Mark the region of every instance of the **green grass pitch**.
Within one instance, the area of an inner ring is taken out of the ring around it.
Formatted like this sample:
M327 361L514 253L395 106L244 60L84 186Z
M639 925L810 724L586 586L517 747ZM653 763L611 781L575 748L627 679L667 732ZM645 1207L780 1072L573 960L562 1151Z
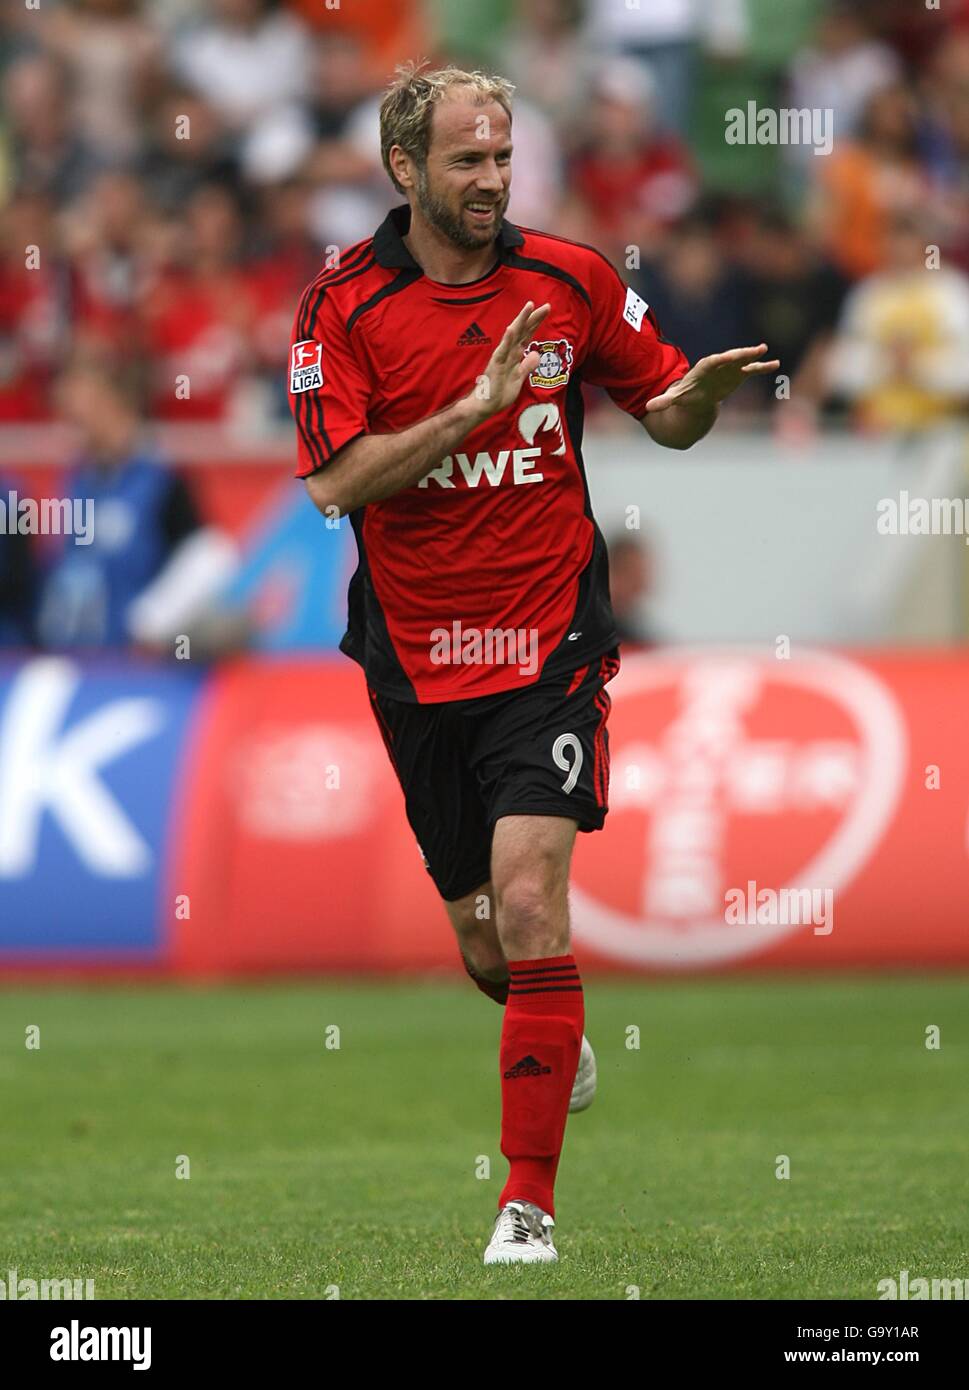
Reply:
M0 991L0 1279L10 1267L29 1278L94 1277L97 1298L319 1298L366 1299L613 1299L698 1299L875 1298L878 1279L899 1275L969 1279L969 1086L969 980L954 977L802 979L766 977L637 983L586 980L587 1031L599 1056L599 1094L591 1110L570 1118L557 1187L557 1266L485 1269L481 1259L507 1169L499 1150L497 1052L501 1010L466 983L330 981L238 987L23 988ZM340 1028L339 1049L324 1046L329 1025ZM790 1158L790 1179L775 1176L779 1155ZM925 1047L929 1026L941 1029L939 1049ZM31 1024L40 1027L40 1048L24 1045ZM176 1178L179 1155L189 1158L190 1178ZM629 1028L639 1028L639 1050L626 1047Z

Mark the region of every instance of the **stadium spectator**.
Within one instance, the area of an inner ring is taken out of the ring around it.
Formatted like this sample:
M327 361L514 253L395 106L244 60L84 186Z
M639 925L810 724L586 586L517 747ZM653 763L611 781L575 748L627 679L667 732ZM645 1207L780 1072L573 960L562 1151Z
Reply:
M706 217L692 216L678 223L662 244L658 258L648 263L640 273L628 272L634 287L653 308L664 335L680 346L692 364L708 353L724 350L733 343L762 340L749 337L738 275L725 256L710 220Z
M10 528L10 520L6 508L9 493L16 490L11 478L0 475L0 500L4 504L7 527L0 530L0 648L25 646L30 644L32 637L32 623L36 581L35 565L30 537Z
M42 583L37 624L40 641L48 647L115 649L135 645L163 649L194 622L201 621L235 566L234 549L220 532L202 524L191 492L183 480L165 465L143 435L132 392L98 367L83 363L70 366L58 383L57 400L61 415L77 432L81 452L65 486L65 496L94 510L90 544L80 544L69 535Z
M38 421L47 418L49 385L68 337L70 304L68 267L57 249L51 200L46 194L23 192L8 203L0 214L0 423Z
M913 431L928 428L964 414L969 400L969 277L953 267L926 268L926 245L930 241L921 222L913 216L899 216L890 225L887 242L889 259L885 270L861 282L849 292L827 365L827 386L832 393L846 398L853 404L858 424L866 430Z
M145 152L138 168L143 187L150 190L153 204L167 215L178 215L204 184L216 182L239 187L241 174L232 141L211 105L188 88L173 83L162 95L151 114Z
M141 307L144 342L151 370L151 412L159 420L229 420L235 400L245 394L252 370L251 336L257 308L253 277L245 261L245 223L240 203L226 186L212 184L204 186L188 201L185 231L176 249L177 261L165 268L145 295Z
M576 102L576 91L585 91L591 86L597 65L581 27L583 8L580 0L518 0L515 20L505 33L496 65L516 86L516 102L523 99L542 112L554 125L566 148L573 148L580 140L584 113L583 107Z
M619 266L624 266L627 245L635 244L646 257L658 246L662 236L692 205L698 193L697 177L688 151L676 138L661 131L657 124L656 95L644 70L627 61L618 60L599 67L594 80L586 122L587 138L570 162L569 184L572 191L571 220L579 219L575 231L567 230L566 235L593 242Z
M252 366L260 372L267 394L263 407L267 416L281 420L290 418L286 372L294 297L320 267L320 245L309 233L308 205L311 198L311 187L306 179L294 179L264 188L261 194L259 223L260 233L248 271L248 278L254 301L254 314L251 337Z
M901 80L902 65L891 47L872 35L864 12L855 0L834 0L819 19L814 43L798 52L790 65L788 104L797 109L832 111L835 147L858 136L864 114L873 95ZM788 157L805 164L814 158L813 149L804 143L787 146Z
M969 272L969 33L969 29L957 33L939 45L921 77L920 88L926 113L926 121L920 150L934 193L934 210L939 222L939 239L944 259Z
M199 23L177 34L171 58L174 75L209 103L227 127L242 144L257 131L260 122L305 99L308 75L308 34L303 24L292 14L264 0L211 0L208 14Z
M69 69L72 90L71 125L85 145L107 160L129 159L137 154L142 146L144 107L159 89L163 52L161 36L140 0L78 0L74 5L45 8L41 23L29 23L23 27ZM28 12L30 22L36 14Z
M637 539L628 532L619 532L608 540L610 598L622 651L636 647L642 648L656 645L658 638L643 617L643 607L653 589L653 553L642 538Z
M361 39L351 31L339 31L334 35L325 34L316 40L311 67L310 98L307 117L313 143L301 171L314 187L308 206L309 225L321 245L351 244L361 238L389 207L378 146L372 137L372 119L364 115L377 108L372 104L378 99Z
M919 110L912 88L902 83L878 89L866 105L857 142L836 142L832 155L814 162L819 165L817 190L811 216L827 256L847 277L854 279L871 274L885 266L889 224L894 215L924 207L932 190L918 155Z
M119 170L99 174L84 197L76 203L62 220L63 238L72 268L73 318L76 338L93 350L122 359L142 347L138 325L139 307L149 280L149 260L147 244L152 209L142 184L133 174Z
M383 0L357 0L352 4L328 6L318 0L286 0L288 8L309 26L313 26L329 38L351 36L360 44L370 81L374 86L382 87L403 55L428 52L434 45L434 38L423 0L395 0L392 5Z
M778 424L786 427L797 414L800 424L812 424L824 394L824 364L849 284L841 274L814 249L791 216L779 210L762 209L748 237L740 243L741 282L739 288L745 323L739 340L753 342L770 341L782 364L784 374L790 379L790 397L778 413ZM750 396L758 396L765 407L775 399L776 382L766 378L752 384Z
M658 119L663 129L685 137L690 133L697 56L701 43L718 53L734 56L744 48L748 25L747 0L651 0L641 4L589 4L586 36L592 48L614 60L621 56L645 66L655 87Z
M915 71L927 63L933 53L969 35L969 0L947 0L943 3L912 4L910 0L865 0L867 17L882 39L890 44L910 71Z
M354 153L341 144L347 132L350 116L361 103L377 94L378 86L372 81L362 41L350 31L317 37L312 55L308 112L315 138L319 144L316 159L310 170L314 178L326 181L334 178L334 171L321 156ZM336 177L343 178L369 175L369 163L347 167L341 162L336 165Z
M3 76L3 107L6 114L10 184L15 189L29 188L46 192L58 205L72 200L86 188L99 163L92 147L83 140L71 115L68 98L68 71L65 65L42 53L36 52L22 55L8 67Z

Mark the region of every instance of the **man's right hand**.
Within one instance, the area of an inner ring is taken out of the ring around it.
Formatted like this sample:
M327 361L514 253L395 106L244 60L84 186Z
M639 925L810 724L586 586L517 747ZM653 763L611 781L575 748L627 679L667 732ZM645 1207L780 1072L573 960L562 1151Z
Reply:
M517 400L524 380L538 366L539 354L534 350L522 356L535 331L550 312L550 304L546 303L536 309L532 301L527 301L516 317L507 327L484 372L478 379L474 392L466 399L473 414L480 423L507 408Z

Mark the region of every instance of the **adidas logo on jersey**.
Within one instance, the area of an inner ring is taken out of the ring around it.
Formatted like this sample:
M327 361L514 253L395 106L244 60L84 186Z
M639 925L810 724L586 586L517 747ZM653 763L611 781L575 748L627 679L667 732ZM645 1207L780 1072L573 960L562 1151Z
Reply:
M490 345L491 341L490 336L486 335L479 325L474 320L459 337L457 341L457 346L475 345L479 346Z
M518 1061L514 1066L504 1073L504 1079L514 1079L526 1076L536 1076L551 1073L551 1067L542 1064L530 1054Z

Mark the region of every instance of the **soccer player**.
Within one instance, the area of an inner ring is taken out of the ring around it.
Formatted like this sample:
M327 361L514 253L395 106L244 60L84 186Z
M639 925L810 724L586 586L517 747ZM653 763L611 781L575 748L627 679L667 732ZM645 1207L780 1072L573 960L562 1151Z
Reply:
M291 350L290 399L298 430L299 471L315 504L327 517L349 516L359 551L342 651L363 666L372 710L404 794L407 814L475 985L505 1007L500 1045L501 1149L510 1165L485 1263L554 1260L554 1184L568 1112L589 1105L595 1088L595 1060L584 1034L583 989L570 944L567 890L574 836L604 826L609 776L607 684L620 668L603 539L592 515L582 456L582 381L600 385L661 445L684 450L711 429L721 400L752 374L775 370L763 344L689 362L660 332L649 308L595 249L505 220L511 180L512 86L498 76L406 65L385 93L379 114L382 159L395 189L406 198L368 239L346 250L307 287L298 306Z

